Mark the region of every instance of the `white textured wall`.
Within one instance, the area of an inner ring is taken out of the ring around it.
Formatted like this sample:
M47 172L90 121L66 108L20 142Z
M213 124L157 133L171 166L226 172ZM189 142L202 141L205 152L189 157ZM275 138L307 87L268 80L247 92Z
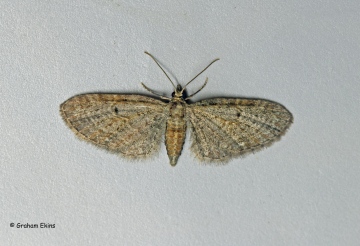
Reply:
M328 245L360 245L360 143L359 113L360 109L360 4L358 0L248 1L169 1L131 1L109 0L59 1L1 0L0 5L0 207L0 245ZM78 140L62 121L58 113L60 104L73 95L90 92L146 93L139 82L169 96L173 88L150 58L143 54L144 49L153 53L180 83L184 83L215 58L222 58L189 87L190 92L196 90L208 76L209 84L194 100L220 96L265 98L282 103L294 114L295 122L282 140L264 151L231 161L227 166L201 166L190 154L188 140L176 168L170 167L164 145L157 157L141 162L130 162ZM35 229L10 227L10 223L42 223L55 224L55 228Z

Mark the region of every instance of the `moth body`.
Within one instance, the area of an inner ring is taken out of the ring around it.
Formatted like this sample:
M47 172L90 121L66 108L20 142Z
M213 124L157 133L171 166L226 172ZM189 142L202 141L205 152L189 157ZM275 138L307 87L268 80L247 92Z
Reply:
M181 90L181 87L177 87L173 97L168 106L169 108L168 112L169 112L168 118L166 123L165 142L167 153L169 157L171 166L175 166L180 155L182 150L186 135L186 117L185 119L186 111L186 102L178 92Z

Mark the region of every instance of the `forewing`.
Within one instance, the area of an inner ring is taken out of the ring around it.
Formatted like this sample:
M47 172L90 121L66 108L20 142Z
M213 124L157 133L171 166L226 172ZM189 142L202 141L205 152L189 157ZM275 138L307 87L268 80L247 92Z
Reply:
M139 95L103 94L85 94L71 98L60 105L60 113L66 123L77 136L98 146L130 158L137 158L146 157L152 154L158 150L165 127L166 104L159 100Z
M239 156L251 151L255 151L269 145L279 138L286 130L292 122L292 115L286 108L279 104L265 100L235 99L219 98L215 98L202 101L189 105L187 110L188 118L192 132L192 144L191 149L200 160L205 161L215 161L224 162L233 157Z

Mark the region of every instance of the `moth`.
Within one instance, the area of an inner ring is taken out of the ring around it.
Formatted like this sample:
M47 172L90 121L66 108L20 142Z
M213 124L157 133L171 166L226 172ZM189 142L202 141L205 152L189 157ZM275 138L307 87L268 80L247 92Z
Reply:
M179 85L176 86L155 58L150 53L144 52L151 57L167 77L175 89L171 98L160 95L141 83L146 90L160 98L156 99L141 95L117 94L85 94L74 96L60 105L60 114L67 125L78 137L99 147L128 158L146 158L158 152L161 141L164 135L167 152L170 161L170 165L175 166L182 151L186 134L186 130L189 126L191 132L191 150L200 161L225 163L232 158L262 149L280 138L289 127L293 120L292 114L282 105L268 100L233 98L216 98L203 100L189 105L187 101L203 89L206 85L208 80L194 93L188 97L184 96L186 87L210 66L219 59L214 60L183 87Z

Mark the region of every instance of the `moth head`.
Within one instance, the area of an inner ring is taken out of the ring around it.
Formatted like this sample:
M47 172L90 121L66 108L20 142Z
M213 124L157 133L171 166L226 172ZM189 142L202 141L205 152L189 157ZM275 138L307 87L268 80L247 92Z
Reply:
M183 88L182 89L181 85L177 85L177 87L176 87L174 92L172 94L173 99L174 97L178 98L183 97L184 93Z

